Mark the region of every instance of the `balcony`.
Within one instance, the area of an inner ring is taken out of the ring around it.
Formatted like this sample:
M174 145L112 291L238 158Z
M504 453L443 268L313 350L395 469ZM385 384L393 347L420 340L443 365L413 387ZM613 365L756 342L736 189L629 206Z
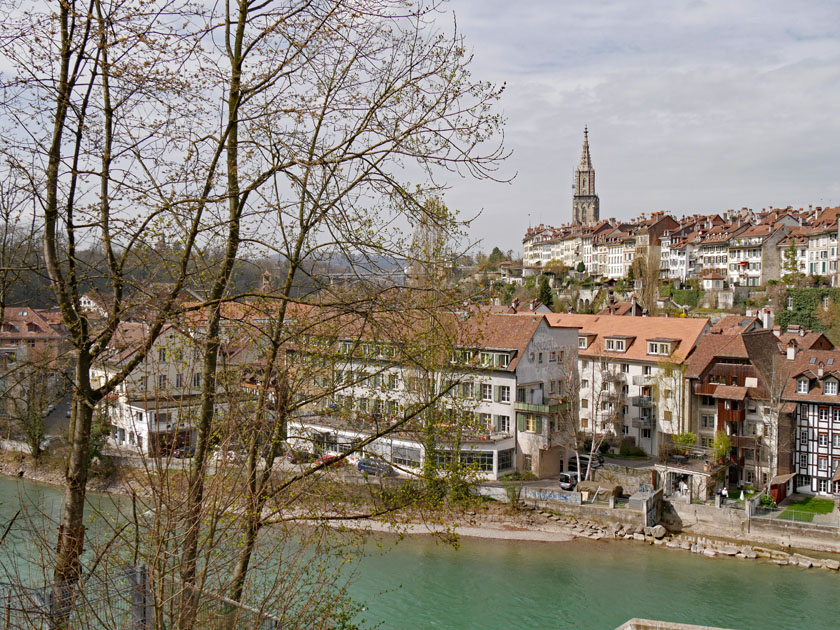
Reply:
M715 389L717 388L717 384L694 383L693 393L696 395L710 396L714 394Z
M653 408L653 400L651 396L636 396L631 398L631 402L632 406L643 408Z
M625 394L620 391L609 391L602 394L602 401L607 402L615 403L619 403L623 402L625 398Z
M615 372L608 370L604 370L602 373L602 380L605 382L620 382L622 383L626 381L626 375L622 372Z
M718 422L744 422L746 410L743 407L739 409L719 409L718 414Z
M514 410L517 412L528 413L532 413L544 415L561 411L565 404L558 400L550 400L544 397L542 404L535 403L517 402L514 403Z
M633 375L632 378L632 384L635 386L649 386L653 384L654 380L653 375Z
M635 418L631 420L631 424L633 428L652 429L655 427L655 420L651 417L649 418Z

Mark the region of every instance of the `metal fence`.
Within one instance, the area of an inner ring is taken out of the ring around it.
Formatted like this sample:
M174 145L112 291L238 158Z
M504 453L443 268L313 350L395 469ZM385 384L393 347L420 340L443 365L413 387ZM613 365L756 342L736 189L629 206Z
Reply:
M840 528L840 514L834 512L826 514L816 513L811 511L799 510L792 507L772 508L759 505L753 506L751 517L756 518L764 518L797 523L804 523L829 527Z

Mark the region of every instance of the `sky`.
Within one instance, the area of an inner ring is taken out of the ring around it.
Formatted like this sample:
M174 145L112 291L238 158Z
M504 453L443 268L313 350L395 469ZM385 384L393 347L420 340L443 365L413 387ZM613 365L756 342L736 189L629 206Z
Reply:
M627 219L660 209L677 215L719 212L732 208L796 207L840 205L840 0L808 0L613 0L450 0L440 24L451 24L453 12L474 56L473 77L507 85L500 106L506 118L505 145L513 152L500 171L514 180L508 184L454 178L444 200L464 217L479 214L470 227L470 235L484 252L495 246L521 252L524 233L531 224L559 225L571 219L573 171L580 159L584 125L588 126L601 218Z

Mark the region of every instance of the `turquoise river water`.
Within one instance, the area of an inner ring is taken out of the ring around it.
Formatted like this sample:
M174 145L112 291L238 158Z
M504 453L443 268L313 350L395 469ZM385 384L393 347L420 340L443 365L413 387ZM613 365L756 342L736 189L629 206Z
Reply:
M683 552L625 542L515 543L465 539L457 550L426 538L409 539L394 545L389 538L380 539L386 552L371 543L370 554L358 563L350 594L366 604L365 620L384 629L437 628L470 629L555 628L612 629L634 616L747 630L840 628L840 574L814 569L808 570L729 558L707 559ZM61 493L50 487L0 478L0 525L2 529L24 500L42 505L47 513L57 514Z

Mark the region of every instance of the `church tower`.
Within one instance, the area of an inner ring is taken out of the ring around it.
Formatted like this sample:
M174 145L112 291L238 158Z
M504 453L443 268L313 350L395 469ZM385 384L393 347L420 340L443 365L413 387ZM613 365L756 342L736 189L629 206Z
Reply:
M580 163L575 172L575 193L573 197L573 222L577 224L598 222L599 218L599 199L595 191L595 175L591 160L588 139L588 130L585 126L582 154Z

